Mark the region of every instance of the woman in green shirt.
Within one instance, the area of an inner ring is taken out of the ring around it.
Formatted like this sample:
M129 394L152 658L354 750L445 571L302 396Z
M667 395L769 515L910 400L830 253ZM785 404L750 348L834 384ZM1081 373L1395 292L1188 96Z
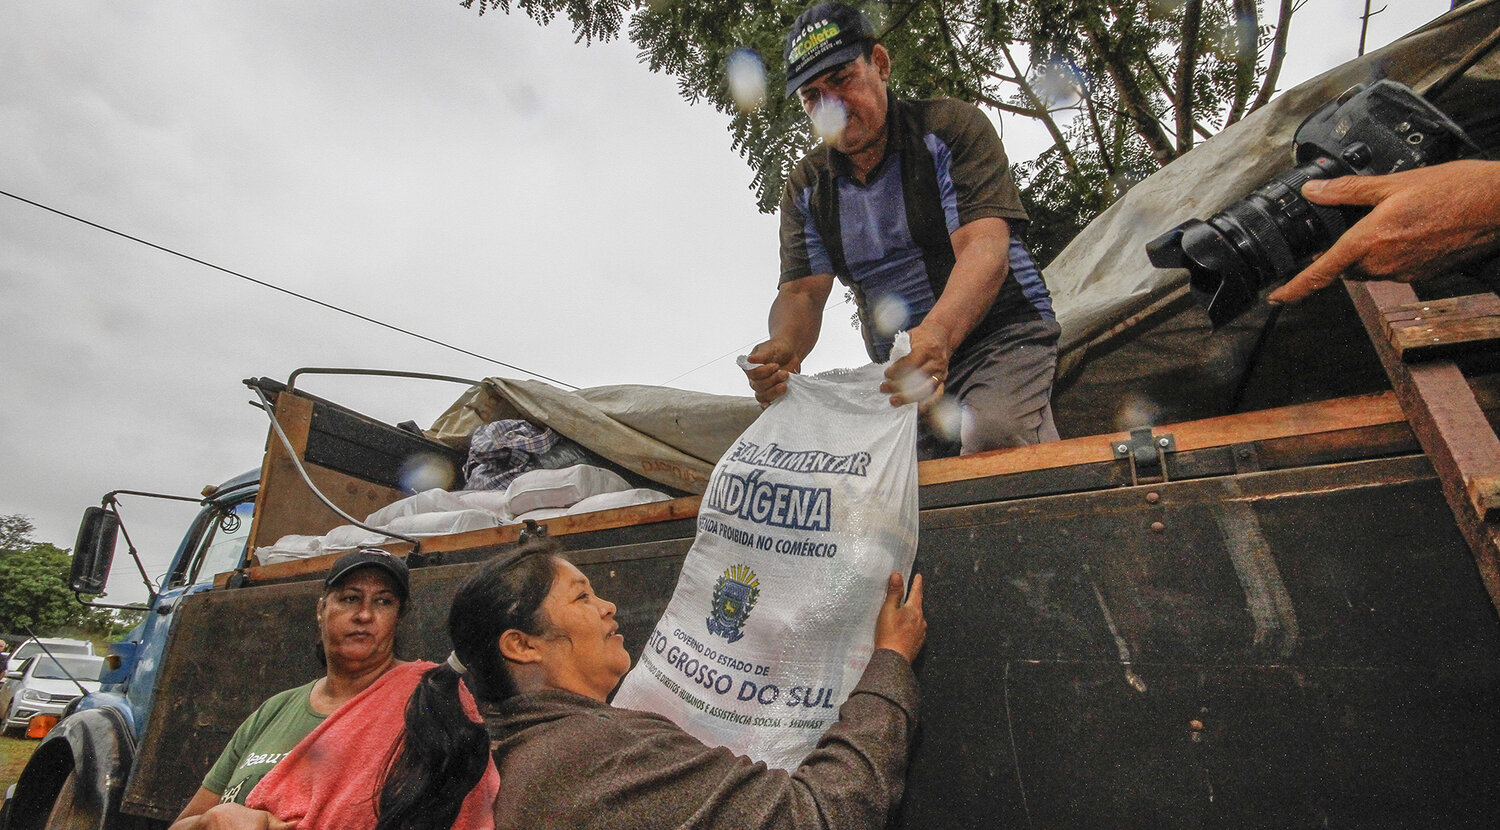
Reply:
M397 622L403 613L409 592L409 575L404 561L384 551L369 548L340 557L325 579L325 593L317 603L317 618L328 674L311 683L279 693L268 700L241 725L203 783L170 830L205 830L222 827L281 830L295 826L266 812L243 806L248 795L265 775L330 714L400 664L393 651Z

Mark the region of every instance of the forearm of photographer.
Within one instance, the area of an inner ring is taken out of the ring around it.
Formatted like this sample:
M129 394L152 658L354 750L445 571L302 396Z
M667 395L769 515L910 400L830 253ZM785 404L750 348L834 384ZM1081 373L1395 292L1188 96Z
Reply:
M1500 249L1500 161L1462 160L1381 176L1354 176L1306 182L1301 193L1310 201L1322 205L1372 205L1371 212L1355 224L1309 266L1267 297L1272 304L1295 303L1342 277L1359 280L1380 279L1410 282L1432 277Z

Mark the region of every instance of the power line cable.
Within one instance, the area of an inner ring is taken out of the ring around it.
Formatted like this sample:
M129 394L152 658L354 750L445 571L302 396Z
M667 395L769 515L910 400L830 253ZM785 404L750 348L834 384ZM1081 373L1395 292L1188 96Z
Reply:
M724 359L745 352L759 341L751 341L746 344L729 352L709 360L693 368L679 374L659 384L661 386L666 386L677 380ZM844 299L831 303L824 309L824 313L838 306L849 303L849 298L846 294Z
M314 304L405 335L485 361L572 389L579 387L525 368L483 355L306 295L163 246L0 189L0 194L35 207L160 251Z
M746 344L731 351L709 360L693 368L679 374L659 384L661 386L667 386L675 381L729 357L736 356L744 352L758 342L753 340Z

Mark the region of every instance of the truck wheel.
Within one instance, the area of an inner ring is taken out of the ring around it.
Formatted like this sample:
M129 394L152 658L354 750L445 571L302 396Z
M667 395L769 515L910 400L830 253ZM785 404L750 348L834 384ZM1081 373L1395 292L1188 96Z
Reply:
M74 810L75 794L75 773L71 770L60 788L44 826L44 830L91 830L95 827L94 816L87 812L82 812Z

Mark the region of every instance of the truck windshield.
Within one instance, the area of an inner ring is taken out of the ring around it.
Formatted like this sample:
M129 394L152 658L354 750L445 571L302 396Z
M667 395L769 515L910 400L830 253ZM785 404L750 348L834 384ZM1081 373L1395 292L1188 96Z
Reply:
M254 507L254 500L237 503L227 509L206 531L193 560L190 578L192 585L211 583L216 574L234 570L240 566L250 531Z
M102 657L60 655L55 658L44 656L40 657L32 674L33 678L42 679L92 681L99 679L103 662Z

